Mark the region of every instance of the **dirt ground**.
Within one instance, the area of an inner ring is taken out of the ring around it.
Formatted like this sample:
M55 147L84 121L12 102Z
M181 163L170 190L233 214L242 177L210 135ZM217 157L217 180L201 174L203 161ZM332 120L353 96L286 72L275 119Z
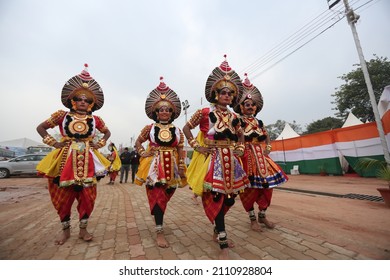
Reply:
M290 180L281 188L275 189L272 204L268 212L268 217L282 227L305 234L316 238L320 238L341 246L346 249L361 253L363 259L390 259L390 208L385 205L383 201L372 201L368 199L352 199L335 196L351 194L359 194L375 200L381 198L376 187L385 187L386 183L374 178L367 178L340 176L319 176L298 175L290 176ZM0 229L11 223L10 221L24 217L29 211L35 209L44 203L49 206L50 201L45 179L34 177L14 177L0 180ZM52 213L55 220L54 208L48 209ZM176 195L189 195L181 191ZM0 233L0 243L4 236ZM243 210L236 207L235 211ZM7 232L11 231L7 227Z
M0 180L0 224L7 224L9 221L21 216L29 209L49 200L48 191L46 187L47 183L46 179L35 177L28 177L24 176L22 177L13 177Z

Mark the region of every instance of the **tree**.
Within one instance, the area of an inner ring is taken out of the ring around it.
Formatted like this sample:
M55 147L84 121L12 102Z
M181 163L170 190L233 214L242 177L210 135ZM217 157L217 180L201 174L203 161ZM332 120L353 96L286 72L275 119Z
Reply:
M266 126L266 129L270 138L270 140L274 140L280 135L284 128L287 122L282 120L277 120L275 124L271 124ZM295 119L293 122L294 123L289 123L289 124L293 130L299 134L302 134L302 129L300 125L296 123Z
M341 119L336 118L332 117L326 117L326 118L315 121L307 125L306 129L308 130L303 134L309 134L324 131L328 130L342 127L343 123L343 120Z
M338 111L335 115L340 118L345 119L350 111L357 117L364 122L369 121L374 121L375 119L366 85L361 67L358 68L348 73L343 75L339 78L345 81L345 84L340 86L334 94L335 101L331 103L337 105L333 109ZM368 69L376 100L378 102L384 87L390 84L390 61L385 57L379 57L374 54L375 58L370 60L367 64ZM361 64L356 64L353 66L358 66Z

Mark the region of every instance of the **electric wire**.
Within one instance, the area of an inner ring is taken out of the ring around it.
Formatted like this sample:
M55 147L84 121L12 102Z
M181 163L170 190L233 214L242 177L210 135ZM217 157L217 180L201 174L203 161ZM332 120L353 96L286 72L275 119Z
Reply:
M336 9L328 9L317 16L269 51L264 55L256 60L239 72L251 72L251 80L254 80L269 70L318 37L331 28L345 17L345 11L343 11L343 7ZM371 5L366 7L364 10L378 2L370 3L376 0L370 0L354 9L357 10L371 3ZM350 6L355 5L362 0L351 1Z
M247 72L252 72L266 64L274 59L281 54L301 41L322 26L334 18L333 14L329 16L330 15L325 15L324 19L323 13L314 19L303 27L283 41L278 45L272 49L263 56L258 59L248 67L243 70ZM313 24L313 20L315 23Z
M287 58L317 38L331 28L340 21L345 18L345 14L344 7L339 7L335 10L334 6L332 9L328 9L324 11L304 25L295 32L273 48L240 71L240 73L247 72L252 72L251 79L253 81L260 76ZM355 11L363 7L366 9L382 0L369 0L353 10ZM193 107L192 109L187 111L187 115L191 115L198 109ZM355 5L362 0L350 0L350 6ZM308 37L320 29L321 30L309 38ZM182 114L178 119L185 118ZM291 49L298 44L298 46L292 50ZM364 7L370 3L372 4L366 7ZM326 24L327 26L323 28Z

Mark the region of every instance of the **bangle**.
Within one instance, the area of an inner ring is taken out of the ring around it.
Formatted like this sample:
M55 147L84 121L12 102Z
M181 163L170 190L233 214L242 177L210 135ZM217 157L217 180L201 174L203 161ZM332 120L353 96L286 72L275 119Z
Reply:
M235 151L237 151L239 156L241 157L244 153L245 148L245 144L243 143L237 143L235 146Z
M269 143L267 146L266 144L266 149L267 151L271 151L272 149L272 147Z
M180 163L179 165L179 169L185 169L185 164L184 163Z
M241 142L237 143L236 143L235 147L236 149L240 149L244 150L245 148L245 144Z
M195 151L200 145L197 141L196 139L192 138L190 138L188 144L189 142L189 144Z
M43 143L44 143L50 146L54 146L57 142L56 139L49 134L48 134L42 139Z
M142 147L138 149L137 152L140 156L143 156L141 155L145 153L145 149Z

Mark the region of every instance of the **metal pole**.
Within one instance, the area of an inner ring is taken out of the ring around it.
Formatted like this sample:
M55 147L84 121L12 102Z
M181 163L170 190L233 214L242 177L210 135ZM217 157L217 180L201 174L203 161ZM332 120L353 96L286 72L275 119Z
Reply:
M284 143L284 139L282 136L282 144L283 150L284 164L284 170L287 174L286 158L285 149Z
M347 19L349 24L351 28L357 50L359 57L361 66L364 76L368 91L375 119L377 126L384 155L385 160L390 167L390 156L386 140L382 123L380 117L373 89L368 70L363 54L362 48L360 42L355 25L355 24L359 18L353 11L349 6L348 0L343 0L346 10Z
M185 116L185 124L187 124L187 110L190 106L188 100L184 100L186 101L182 102L182 104ZM187 140L185 136L185 141L184 146L187 147Z

